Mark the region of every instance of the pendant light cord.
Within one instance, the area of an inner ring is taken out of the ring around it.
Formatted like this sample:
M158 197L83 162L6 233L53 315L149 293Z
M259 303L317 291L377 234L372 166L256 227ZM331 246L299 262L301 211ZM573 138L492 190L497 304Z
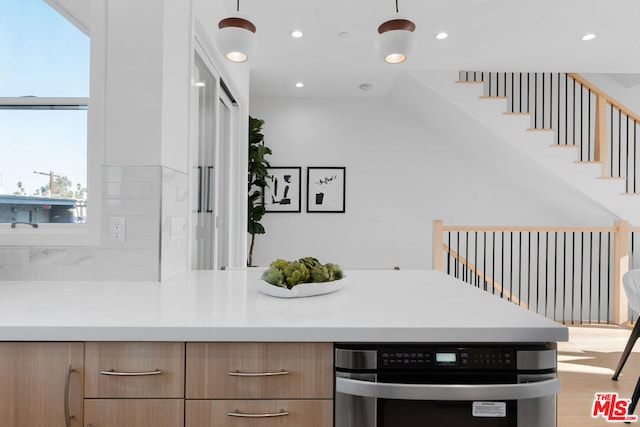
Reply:
M398 6L398 0L396 0L396 13L399 13ZM238 1L239 3L239 0Z
M239 8L240 0L237 0L237 12L239 12ZM397 0L396 1L397 3Z

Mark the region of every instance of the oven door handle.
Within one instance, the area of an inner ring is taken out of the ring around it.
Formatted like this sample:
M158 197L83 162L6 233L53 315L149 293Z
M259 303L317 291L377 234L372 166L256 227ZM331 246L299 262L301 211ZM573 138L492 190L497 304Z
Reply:
M512 400L529 399L556 395L560 390L560 381L556 378L541 381L518 384L484 384L480 385L444 384L400 384L371 382L338 377L336 381L336 391L343 394L366 397L402 400L468 401L477 400Z

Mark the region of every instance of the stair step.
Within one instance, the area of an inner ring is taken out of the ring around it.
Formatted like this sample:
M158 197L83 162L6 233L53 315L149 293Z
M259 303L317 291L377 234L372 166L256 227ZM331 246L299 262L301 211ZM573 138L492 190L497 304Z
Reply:
M421 97L433 98L433 103L429 103L427 107L442 110L430 116L435 120L449 113L459 112L475 127L484 132L478 138L493 144L490 148L498 148L501 143L510 145L505 151L505 160L511 160L512 155L519 164L530 161L532 170L537 176L547 171L562 181L562 185L573 187L576 200L587 198L594 203L593 216L613 214L640 226L640 199L619 196L627 190L640 192L640 185L637 190L620 180L596 180L610 160L580 162L580 152L560 148L577 148L575 144L559 144L557 133L565 133L563 128L552 128L557 123L547 121L549 113L545 110L546 116L543 129L535 129L538 124L533 121L534 109L526 113L526 106L517 102L517 86L513 109L509 90L505 96L485 96L495 94L494 86L492 94L487 91L487 80L482 84L470 74L471 81L465 81L465 76L449 71L417 72L407 73L406 80L401 81L403 94L412 96L411 101L419 104ZM416 89L413 85L424 85L424 93L416 93L414 99L412 91ZM469 134L452 130L450 136L458 138ZM403 106L409 107L399 94L394 101ZM433 123L434 128L445 130L446 123ZM550 146L558 148L550 152ZM557 114L555 104L552 112ZM533 128L528 132L522 132L528 128ZM474 151L482 148L474 146ZM567 143L580 143L576 140ZM554 90L554 102L557 97ZM593 148L590 152L593 159Z
M486 95L486 81L463 81L464 75L449 76L448 85L444 83L446 74L442 73L429 80L425 80L428 87L455 106L466 112L470 117L490 127L495 126L495 132L506 141L510 142L525 154L556 173L568 183L614 214L640 224L640 201L628 197L620 199L619 195L640 196L640 186L637 190L628 186L628 178L620 177L600 177L609 161L579 160L578 151L564 150L556 150L549 153L548 148L583 148L578 144L557 144L556 133L562 129L549 127L537 128L533 120L534 111L518 111L518 105L511 106L512 97ZM512 118L502 121L505 125L499 124L499 119L494 122L494 115ZM485 103L472 100L494 100L502 102L489 102ZM513 141L532 141L532 144L520 144ZM464 86L450 84L457 79ZM517 133L527 129L527 135ZM552 127L554 123L544 123ZM470 102L464 100L465 94ZM582 165L575 168L573 164ZM521 115L522 119L514 118Z

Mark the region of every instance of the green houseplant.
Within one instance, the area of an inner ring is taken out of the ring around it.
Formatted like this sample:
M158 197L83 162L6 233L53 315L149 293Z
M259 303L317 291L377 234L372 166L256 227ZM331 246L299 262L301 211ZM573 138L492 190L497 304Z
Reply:
M262 133L262 128L264 124L264 120L254 118L249 116L248 155L248 232L251 236L251 241L248 255L247 266L253 266L253 252L256 234L265 234L264 226L260 222L265 212L264 201L263 197L264 189L267 185L269 161L264 157L272 154L271 149L264 144L264 136Z

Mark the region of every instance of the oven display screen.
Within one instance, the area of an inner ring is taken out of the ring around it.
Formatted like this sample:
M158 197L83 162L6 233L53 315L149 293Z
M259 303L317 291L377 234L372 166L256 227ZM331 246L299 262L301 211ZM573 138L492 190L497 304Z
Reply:
M435 354L436 362L439 363L448 363L446 364L452 363L456 363L457 359L457 357L456 353L437 353Z

